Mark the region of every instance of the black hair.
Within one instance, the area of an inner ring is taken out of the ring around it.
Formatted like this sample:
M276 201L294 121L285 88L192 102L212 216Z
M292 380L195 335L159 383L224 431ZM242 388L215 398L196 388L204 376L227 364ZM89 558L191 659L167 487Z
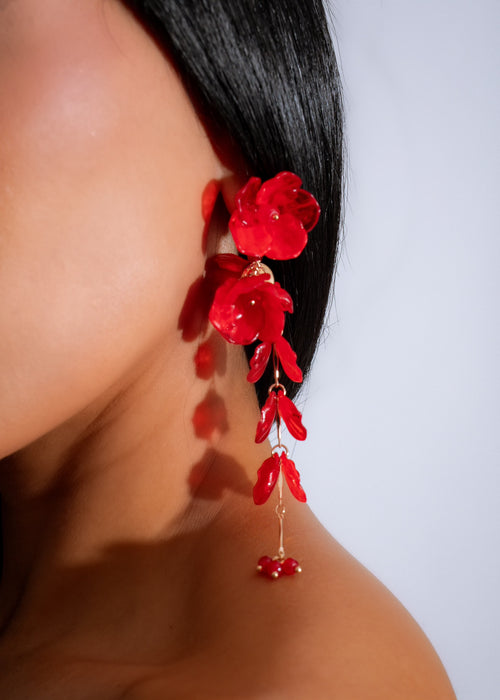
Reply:
M290 170L301 177L304 188L313 193L322 208L320 221L309 235L309 241L303 253L295 261L269 261L276 280L292 295L295 312L287 317L284 333L298 356L298 363L305 375L309 370L320 335L329 297L336 260L342 211L344 159L343 146L343 116L340 78L322 0L129 0L127 4L167 51L177 68L191 97L206 119L238 147L252 175L267 179L284 170ZM264 401L273 378L267 372L256 387L260 404ZM299 386L281 377L289 396L293 398Z

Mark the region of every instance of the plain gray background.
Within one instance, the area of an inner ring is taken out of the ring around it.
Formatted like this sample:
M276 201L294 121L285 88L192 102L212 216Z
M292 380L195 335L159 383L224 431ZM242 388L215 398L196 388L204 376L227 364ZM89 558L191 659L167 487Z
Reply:
M312 507L333 535L394 592L425 630L445 664L460 700L495 700L500 697L500 384L499 279L500 275L499 144L499 55L500 5L499 1L407 0L335 0L333 11L345 91L350 162L345 234L329 328L300 403L309 437L293 451Z

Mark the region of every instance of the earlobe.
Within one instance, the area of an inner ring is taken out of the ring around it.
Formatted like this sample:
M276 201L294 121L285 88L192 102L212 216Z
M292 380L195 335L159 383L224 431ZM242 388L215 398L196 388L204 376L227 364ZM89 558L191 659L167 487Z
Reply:
M203 212L204 226L202 247L206 258L222 253L232 253L237 254L236 248L228 227L230 213L227 208L222 191L222 182L219 180L212 180L205 189L203 196Z
M203 217L205 224L203 242L204 253L209 257L216 254L227 253L237 254L237 250L228 227L230 217L235 208L235 198L237 193L245 183L248 177L231 172L219 179L210 181L204 190L202 203Z

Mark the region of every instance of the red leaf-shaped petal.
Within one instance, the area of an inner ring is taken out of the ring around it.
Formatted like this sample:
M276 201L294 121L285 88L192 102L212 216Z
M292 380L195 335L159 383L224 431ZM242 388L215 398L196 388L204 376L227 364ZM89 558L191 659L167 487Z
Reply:
M297 356L286 339L282 336L279 337L275 343L275 348L280 362L284 371L291 380L298 383L302 382L303 378L302 372L296 362Z
M265 312L262 324L259 330L259 336L260 340L273 343L280 337L283 332L285 322L284 313L281 301L278 295L269 293L265 295L264 304Z
M258 471L258 478L253 490L253 498L256 505L261 505L267 501L276 483L280 470L280 460L277 454L275 452L271 457L265 460Z
M290 295L286 290L282 288L278 282L275 282L273 285L274 290L273 291L275 296L279 299L281 307L285 312L293 313L293 303L292 299Z
M270 342L264 342L257 346L250 361L250 370L247 376L247 381L253 383L259 380L263 374L265 370L271 353L272 345Z
M259 332L259 338L263 341L276 342L281 336L285 325L284 312L293 312L293 304L290 295L277 283L261 285L262 302L265 312Z
M306 495L300 484L300 476L293 461L287 458L286 453L281 453L281 463L286 481L293 496L300 502L306 502Z
M307 436L307 431L302 422L302 416L292 401L280 390L277 399L279 416L285 423L291 435L299 440L305 440Z
M228 274L222 273L220 283L222 283L229 276L239 278L242 272L248 265L248 261L235 254L227 253L229 254L218 254L208 259L205 267L207 276L217 275L218 272L223 271Z
M261 418L257 426L255 441L257 443L263 442L267 437L269 433L276 415L277 407L277 397L275 391L271 391L264 405L261 410Z

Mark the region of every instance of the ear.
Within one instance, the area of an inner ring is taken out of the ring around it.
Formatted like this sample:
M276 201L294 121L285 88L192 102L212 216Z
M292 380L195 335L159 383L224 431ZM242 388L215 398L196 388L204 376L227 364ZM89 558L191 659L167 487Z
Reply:
M205 189L203 196L203 215L205 222L205 227L203 239L203 249L208 257L221 253L238 253L229 230L229 219L235 207L235 196L247 180L247 177L233 172L227 173L217 180L212 180Z

